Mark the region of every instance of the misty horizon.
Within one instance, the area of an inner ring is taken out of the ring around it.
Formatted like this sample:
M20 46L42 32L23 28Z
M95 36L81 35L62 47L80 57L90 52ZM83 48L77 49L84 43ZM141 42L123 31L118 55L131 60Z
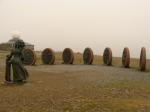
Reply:
M10 33L15 30L22 32L21 37L24 41L31 43L35 45L35 50L42 50L46 48L51 48L55 51L62 51L67 47L71 48L75 52L83 52L86 47L92 48L93 52L98 55L102 55L105 47L111 47L114 57L121 57L124 47L128 47L130 50L131 57L140 58L140 53L141 47L145 47L147 52L147 58L150 58L150 31L149 33L150 25L150 14L149 16L150 8L150 1L146 0L104 0L43 0L0 0L0 12L1 16L0 27L0 43L5 42L12 38Z

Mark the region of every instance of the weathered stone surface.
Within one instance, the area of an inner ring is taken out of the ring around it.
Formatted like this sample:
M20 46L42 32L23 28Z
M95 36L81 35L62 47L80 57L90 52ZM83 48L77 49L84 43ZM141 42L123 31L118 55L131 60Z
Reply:
M142 47L141 50L140 59L139 66L141 71L144 71L146 68L146 51L145 47Z
M91 48L85 48L83 55L83 58L84 64L88 64L88 65L92 64L94 57L93 52Z
M65 48L63 52L62 57L65 65L66 64L73 64L74 58L74 54L72 50L73 49L67 48Z
M130 53L129 48L125 47L123 51L122 58L122 64L125 68L129 68L130 64Z
M26 65L35 65L36 59L36 55L34 51L30 49L24 49L23 51L24 59L23 63Z
M111 49L107 47L108 48L105 48L103 55L103 60L104 64L108 65L109 66L113 65L112 64L112 50Z
M55 55L54 51L50 48L47 48L43 50L41 58L43 63L46 64L52 64L50 65L54 64L55 60Z

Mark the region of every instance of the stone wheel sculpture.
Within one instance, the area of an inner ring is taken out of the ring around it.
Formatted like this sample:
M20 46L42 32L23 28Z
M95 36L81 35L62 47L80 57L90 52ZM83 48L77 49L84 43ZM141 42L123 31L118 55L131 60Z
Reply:
M129 68L130 64L130 53L129 48L125 47L123 51L122 58L122 64L125 68Z
M73 64L74 58L74 54L72 50L72 49L69 48L65 48L62 55L63 60L64 64Z
M23 51L24 59L23 63L26 65L35 65L36 59L36 55L34 51L30 49L24 49Z
M83 55L83 59L84 63L85 64L89 65L92 64L93 60L94 57L93 52L91 48L85 48Z
M47 48L43 50L41 60L42 58L42 62L45 64L52 64L50 65L54 64L55 60L55 54L53 50L49 48Z
M143 46L141 49L140 60L139 64L141 72L142 70L143 72L146 68L146 50Z
M109 66L113 65L112 64L112 50L111 49L107 47L108 48L105 48L103 55L103 60L104 64L108 65Z

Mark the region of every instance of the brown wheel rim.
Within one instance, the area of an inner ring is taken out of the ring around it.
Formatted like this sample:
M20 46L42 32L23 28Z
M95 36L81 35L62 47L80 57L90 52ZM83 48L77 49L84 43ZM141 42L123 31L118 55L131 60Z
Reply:
M42 59L43 64L52 64L50 65L54 64L55 60L55 55L54 51L50 48L47 48L43 50L41 59Z
M88 64L89 65L93 63L93 58L94 58L92 49L90 48L85 48L83 55L83 58L84 64Z
M122 58L122 64L125 68L129 68L130 62L130 55L129 48L125 47L123 51Z
M23 51L24 59L23 63L26 65L35 65L36 59L36 55L34 51L30 49L24 49Z
M105 48L103 55L103 60L104 64L108 65L108 66L112 65L112 53L111 49L107 47L108 48Z
M143 46L141 49L140 60L139 67L140 65L140 70L143 71L146 69L146 50Z
M66 64L73 64L74 59L74 55L73 50L69 48L65 48L63 52L62 57L65 65Z

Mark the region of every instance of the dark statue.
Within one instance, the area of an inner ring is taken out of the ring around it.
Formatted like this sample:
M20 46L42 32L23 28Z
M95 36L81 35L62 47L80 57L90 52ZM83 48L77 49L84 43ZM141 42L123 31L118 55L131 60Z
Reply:
M6 71L5 78L6 82L11 83L13 81L15 83L22 82L26 82L29 76L28 73L23 64L24 56L23 57L23 52L22 52L25 46L25 43L21 40L17 40L14 46L14 47L11 52L10 55L7 55L6 60ZM11 80L11 67L12 65L13 76L13 80Z

